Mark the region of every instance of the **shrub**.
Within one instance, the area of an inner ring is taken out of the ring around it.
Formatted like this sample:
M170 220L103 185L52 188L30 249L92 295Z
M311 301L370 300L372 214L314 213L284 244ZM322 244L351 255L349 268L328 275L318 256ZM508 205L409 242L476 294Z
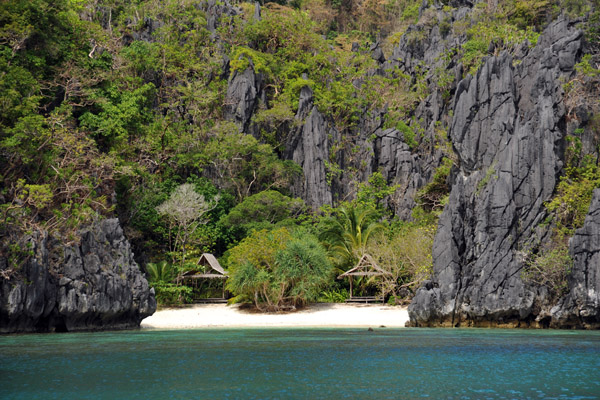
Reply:
M297 217L306 210L306 206L303 200L299 199L293 199L278 192L271 190L267 190L248 197L231 209L228 215L221 219L223 225L238 230L242 236L249 232L254 228L267 228L278 222L291 218Z
M329 261L325 250L314 235L298 235L288 243L286 247L275 255L277 268L274 275L275 280L280 288L279 303L289 304L293 306L304 305L309 302L316 301L322 287L332 279L333 269Z
M159 305L172 305L186 303L190 303L192 300L192 288L188 287L189 286L178 285L171 283L157 282L152 285L155 290L156 299Z
M425 280L430 278L432 271L432 256L431 252L435 233L435 221L425 223L417 222L407 223L398 221L392 228L383 234L378 235L368 246L369 253L373 255L379 267L389 273L379 278L379 286L383 297L389 295L396 297L400 296L401 288L407 288L413 291Z
M524 281L547 287L554 297L559 297L565 294L568 289L568 285L567 278L570 273L572 267L573 261L569 254L567 241L558 239L549 244L550 248L542 248L538 253L528 255L524 268L522 271L521 276Z
M589 155L582 155L582 144L580 138L573 136L566 136L568 146L565 152L565 172L557 186L556 194L551 201L546 203L546 207L553 217L560 235L571 236L576 229L580 228L583 224L591 202L593 190L600 186L600 169L597 165L597 159Z
M426 210L431 211L441 209L445 204L446 198L449 193L449 186L447 181L454 163L450 158L444 157L439 167L435 171L432 181L417 193L417 202L423 206Z
M345 302L345 300L349 298L349 292L344 288L340 289L334 289L324 290L320 295L317 302L328 303L341 303Z
M312 234L297 234L292 237L287 229L281 228L270 232L263 231L255 232L232 250L229 258L230 268L230 277L227 282L227 288L236 296L232 302L252 302L260 311L278 311L286 309L294 309L309 302L317 300L320 290L331 279L332 269L324 249Z

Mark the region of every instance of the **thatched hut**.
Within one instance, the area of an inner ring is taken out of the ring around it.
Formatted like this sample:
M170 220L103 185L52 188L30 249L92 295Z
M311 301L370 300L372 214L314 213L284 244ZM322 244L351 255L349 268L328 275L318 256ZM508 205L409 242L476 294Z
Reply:
M361 258L355 267L338 276L338 279L342 279L348 277L350 286L350 297L346 302L367 302L381 300L373 296L363 297L353 297L353 283L352 276L376 276L389 275L390 273L378 266L374 259L370 255L365 253Z
M203 253L196 264L203 267L204 272L190 271L184 274L181 279L184 281L187 280L193 282L196 288L199 280L208 279L210 280L215 279L223 280L222 298L213 298L197 299L201 302L225 302L225 281L228 277L228 272L224 270L214 255L207 253Z

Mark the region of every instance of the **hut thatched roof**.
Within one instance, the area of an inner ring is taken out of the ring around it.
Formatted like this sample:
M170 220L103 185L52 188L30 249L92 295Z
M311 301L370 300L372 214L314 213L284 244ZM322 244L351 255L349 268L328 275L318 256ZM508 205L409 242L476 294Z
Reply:
M368 254L364 254L359 261L356 267L353 268L338 276L338 280L349 276L374 276L389 275L390 273L386 271L377 265L373 258Z
M217 259L211 254L207 253L203 253L199 259L197 264L206 267L204 273L189 272L184 274L184 278L196 279L203 278L209 278L226 279L228 276L228 272L223 269L220 265Z

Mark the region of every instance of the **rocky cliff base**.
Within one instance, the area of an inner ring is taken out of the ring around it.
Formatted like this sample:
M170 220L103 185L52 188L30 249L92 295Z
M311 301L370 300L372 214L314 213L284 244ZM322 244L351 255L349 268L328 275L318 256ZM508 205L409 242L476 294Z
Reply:
M469 76L458 84L454 100L454 115L449 135L459 160L448 203L441 216L433 248L434 276L419 289L409 309L411 326L444 326L598 328L600 319L599 288L600 265L596 254L600 247L598 235L600 193L596 193L584 226L570 241L570 254L574 261L567 294L557 300L546 288L524 280L522 274L529 252L552 239L552 225L547 223L547 204L554 194L564 166L565 139L570 123L565 107L563 84L574 75L575 65L582 52L583 35L574 22L562 18L548 26L532 50L523 49L524 55L518 62L506 52L487 58L475 76Z
M26 260L17 271L9 271L8 258L0 258L0 309L0 333L125 329L138 327L142 319L153 314L156 308L154 293L135 262L130 248L117 219L107 219L79 232L79 243L61 243L44 233L37 233L23 240L19 245L27 250Z

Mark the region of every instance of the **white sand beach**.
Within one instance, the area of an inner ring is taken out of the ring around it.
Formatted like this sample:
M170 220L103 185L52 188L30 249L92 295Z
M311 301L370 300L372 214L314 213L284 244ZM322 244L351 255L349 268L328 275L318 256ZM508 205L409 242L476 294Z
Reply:
M299 311L287 313L271 313L267 314L241 309L238 305L212 304L193 305L182 308L171 308L159 310L153 315L141 321L141 329L169 329L202 328L267 327L381 327L404 327L409 318L406 307L366 304L321 304L312 305Z

